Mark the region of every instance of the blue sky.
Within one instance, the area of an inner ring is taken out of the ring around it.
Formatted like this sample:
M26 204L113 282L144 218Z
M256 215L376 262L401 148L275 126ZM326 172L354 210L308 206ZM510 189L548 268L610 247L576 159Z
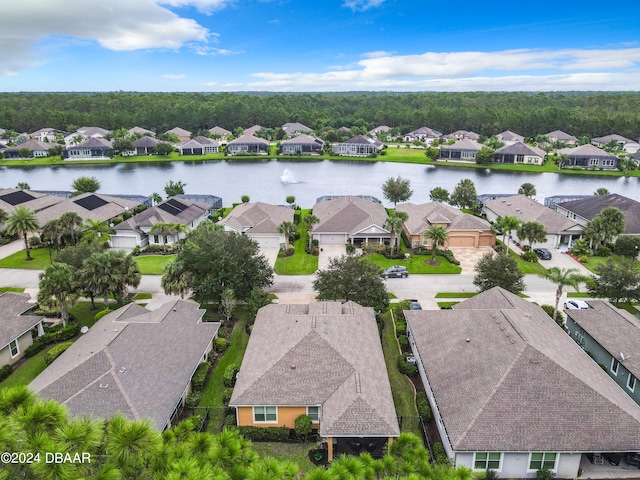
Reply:
M636 0L614 0L597 4L574 0L496 1L374 0L4 0L0 6L0 91L312 91L382 90L397 91L507 91L640 90L640 2Z

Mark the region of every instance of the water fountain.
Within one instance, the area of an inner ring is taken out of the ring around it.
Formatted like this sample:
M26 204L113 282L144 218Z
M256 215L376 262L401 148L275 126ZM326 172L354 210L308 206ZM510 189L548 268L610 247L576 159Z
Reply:
M295 178L292 171L287 168L285 168L280 178L282 184L291 184L300 183Z

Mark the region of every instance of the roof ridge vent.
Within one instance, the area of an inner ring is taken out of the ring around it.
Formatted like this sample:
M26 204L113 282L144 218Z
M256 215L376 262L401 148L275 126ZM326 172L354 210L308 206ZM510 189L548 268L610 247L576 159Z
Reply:
M359 372L356 372L355 375L355 381L356 393L361 394L361 381Z

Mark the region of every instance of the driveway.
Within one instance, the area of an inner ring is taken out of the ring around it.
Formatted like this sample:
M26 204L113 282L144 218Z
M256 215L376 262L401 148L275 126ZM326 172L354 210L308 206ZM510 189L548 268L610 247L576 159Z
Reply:
M260 252L264 255L268 262L271 267L274 267L276 260L277 260L280 249L276 247L260 247Z
M318 263L318 269L322 270L326 269L329 265L329 260L334 257L339 257L346 254L346 245L321 245L320 248Z
M449 249L452 251L456 259L460 262L460 266L462 269L461 274L475 274L474 268L477 262L487 253L494 250L490 247L450 247Z
M24 239L19 239L4 245L0 246L0 259L3 259L11 255L24 249Z

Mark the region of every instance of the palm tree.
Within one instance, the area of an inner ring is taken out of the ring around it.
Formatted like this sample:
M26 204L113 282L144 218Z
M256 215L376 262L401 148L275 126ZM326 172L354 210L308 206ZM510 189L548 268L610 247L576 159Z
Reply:
M431 240L432 246L432 257L431 262L435 263L437 248L440 245L444 246L445 243L448 239L448 233L444 227L440 225L434 225L429 227L425 233L425 237Z
M532 183L526 182L520 186L520 187L517 193L523 195L529 198L533 198L536 194L536 189L534 185Z
M93 242L104 243L109 241L111 235L114 231L108 224L98 220L88 219L86 220L85 229L82 235L82 242Z
M30 187L28 183L24 182L18 182L18 184L16 186L17 189L24 190L30 190Z
M0 227L4 226L4 224L7 220L8 219L8 215L4 210L0 208ZM2 234L1 236L2 230L1 228L0 231L0 242L2 239Z
M45 271L39 274L39 289L37 297L38 303L47 308L59 309L64 326L66 326L69 314L68 311L76 304L79 297L79 291L77 282L75 269L70 265L63 263L54 263L46 267Z
M179 238L179 232L186 232L186 225L179 223L162 222L158 222L151 229L150 233L155 235L159 235L162 237L163 247L163 251L166 255L166 244L168 235L176 235L177 237L175 244Z
M40 225L34 212L23 206L18 206L6 221L6 230L11 234L23 235L26 254L26 261L31 261L30 249L27 236L29 232L33 232L39 229Z
M306 225L308 229L309 243L309 252L311 252L312 246L312 236L313 226L319 223L320 223L320 219L316 216L312 214L308 214L310 215L305 216L303 220L303 221Z
M579 290L580 283L588 282L589 277L579 274L577 269L573 268L563 269L556 267L552 267L538 274L541 278L544 278L556 284L557 287L556 292L556 299L553 320L556 321L560 299L563 293L563 288L566 286L572 286L574 289Z
M517 229L520 225L520 221L514 216L506 216L502 217L498 217L494 223L495 227L499 233L503 235L503 242L508 248L509 246L512 231ZM507 241L507 234L510 237Z
M289 236L295 234L297 227L293 222L287 221L283 221L277 228L277 232L280 234L284 234L285 238L285 250L289 250Z
M161 285L166 295L179 295L183 299L190 289L189 284L189 274L187 273L179 262L174 260L166 264L161 281Z
M140 273L137 264L131 255L127 255L122 251L107 250L103 252L97 252L93 254L83 262L81 277L80 288L95 292L100 292L103 296L105 309L109 309L109 292L115 296L117 301L121 300L128 286L136 287L140 281Z
M84 223L82 219L77 213L69 211L61 215L59 220L62 227L70 236L72 245L75 245L76 241L76 234L77 228Z
M162 202L162 198L157 192L153 192L149 197L151 200L153 205L156 205Z
M624 159L621 160L621 164L624 170L624 176L628 176L630 171L634 170L638 165L638 160L631 156L627 155Z
M398 233L402 231L402 225L406 222L408 218L408 213L401 211L395 211L393 215L388 216L383 226L387 230L391 233L391 253L393 253L396 246L396 237Z
M517 230L518 236L521 239L528 241L530 250L535 242L544 242L546 238L546 234L545 230L544 225L538 222L527 222L520 224Z
M56 245L58 249L62 248L64 232L60 223L59 219L54 219L47 222L41 230L41 238L46 241L49 247Z

